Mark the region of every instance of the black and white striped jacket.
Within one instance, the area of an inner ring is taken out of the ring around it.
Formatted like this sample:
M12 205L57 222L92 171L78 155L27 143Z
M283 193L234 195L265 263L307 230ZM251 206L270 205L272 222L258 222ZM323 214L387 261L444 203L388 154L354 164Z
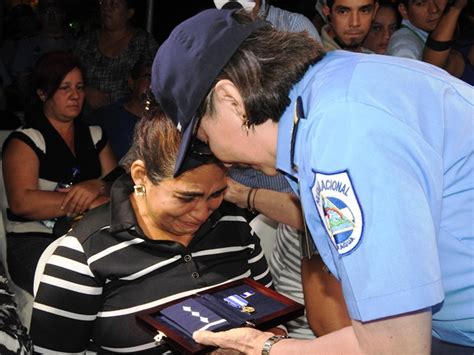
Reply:
M249 276L267 286L272 285L271 275L257 236L253 233L241 210L225 201L199 230L187 247L175 242L151 240L145 237L139 229L128 197L133 188L129 176L123 176L112 186L111 203L91 211L65 236L60 239L54 253L44 262L44 270L35 299L31 331L36 351L42 353L80 353L91 347L90 341L102 351L136 353L143 351L157 352L153 337L136 324L135 314L177 298L223 283Z

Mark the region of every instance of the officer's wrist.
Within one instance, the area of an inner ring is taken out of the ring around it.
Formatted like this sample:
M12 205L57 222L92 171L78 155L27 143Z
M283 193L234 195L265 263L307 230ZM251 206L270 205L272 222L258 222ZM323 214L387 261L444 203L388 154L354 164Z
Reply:
M260 355L263 348L264 343L272 336L276 334L266 331L264 332L259 332L259 336L255 336L250 340L252 341L247 341L248 348L246 349L245 353L252 354L256 354Z
M270 337L263 343L261 353L263 355L270 355L270 353L273 347L282 340L288 339L288 336L284 335L274 335Z

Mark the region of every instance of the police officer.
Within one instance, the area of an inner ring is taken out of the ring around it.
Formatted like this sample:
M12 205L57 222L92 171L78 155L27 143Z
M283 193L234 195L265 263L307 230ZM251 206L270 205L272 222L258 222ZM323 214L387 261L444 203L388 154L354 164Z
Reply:
M322 353L425 353L441 351L472 353L474 345L474 240L472 223L474 212L473 94L472 87L425 63L389 57L334 51L325 55L308 36L277 31L265 22L251 19L237 12L213 9L202 12L179 25L162 45L156 55L152 75L152 89L157 100L183 133L176 174L190 151L198 152L194 145L196 137L205 142L222 162L246 164L271 175L278 170L284 173L300 197L308 229L327 267L341 282L352 325L312 341L279 338L253 329L236 329L221 333L204 332L195 334L196 341L255 354Z

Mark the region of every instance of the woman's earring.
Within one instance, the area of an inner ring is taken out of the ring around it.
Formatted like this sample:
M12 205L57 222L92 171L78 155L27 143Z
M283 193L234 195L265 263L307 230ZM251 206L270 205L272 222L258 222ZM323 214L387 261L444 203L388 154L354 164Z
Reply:
M144 103L145 105L144 109L146 110L144 111L148 111L146 112L150 111L152 103L150 100L146 99Z
M137 184L139 185L134 185L134 192L136 196L144 196L146 192L145 186L141 184Z
M244 114L243 117L243 127L247 135L249 133L250 125L249 121L246 114Z

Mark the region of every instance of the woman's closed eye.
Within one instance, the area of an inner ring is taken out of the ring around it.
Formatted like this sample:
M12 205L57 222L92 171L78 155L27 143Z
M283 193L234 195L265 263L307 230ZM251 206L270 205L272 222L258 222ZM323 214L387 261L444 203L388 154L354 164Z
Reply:
M227 189L227 186L215 192L209 196L209 199L219 198L223 196L223 195Z
M188 203L193 202L196 198L196 196L176 196L176 198L180 201L184 203Z

